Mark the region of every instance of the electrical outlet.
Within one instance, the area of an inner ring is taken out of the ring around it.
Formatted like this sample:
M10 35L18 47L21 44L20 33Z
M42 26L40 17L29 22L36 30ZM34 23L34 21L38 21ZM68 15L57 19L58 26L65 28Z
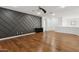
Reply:
M23 34L23 32L20 33Z
M19 33L20 32L15 33L18 35Z

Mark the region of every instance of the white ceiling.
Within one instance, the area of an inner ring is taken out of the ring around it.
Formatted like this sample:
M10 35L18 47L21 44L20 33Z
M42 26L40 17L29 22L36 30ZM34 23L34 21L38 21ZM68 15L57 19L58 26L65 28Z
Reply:
M46 13L51 13L52 12L56 14L56 16L63 16L61 17L65 16L74 15L79 15L79 6L67 6L64 8L62 8L58 6L40 6L43 8L48 12ZM2 7L14 10L26 13L34 15L38 15L37 16L39 15L37 14L32 10L37 10L38 8L38 6L0 6Z

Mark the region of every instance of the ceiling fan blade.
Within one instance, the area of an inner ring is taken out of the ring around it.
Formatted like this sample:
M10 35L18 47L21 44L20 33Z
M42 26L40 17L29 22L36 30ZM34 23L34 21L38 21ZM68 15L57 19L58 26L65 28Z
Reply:
M43 11L45 14L47 11L45 9L39 6L39 9Z

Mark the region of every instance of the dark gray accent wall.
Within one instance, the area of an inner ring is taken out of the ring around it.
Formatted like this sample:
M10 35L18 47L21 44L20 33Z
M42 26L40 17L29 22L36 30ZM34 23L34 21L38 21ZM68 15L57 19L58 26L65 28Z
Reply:
M0 38L8 37L12 36L16 36L17 35L29 33L34 32L34 28L38 28L42 27L41 17L36 16L23 13L14 11L8 9L0 8Z

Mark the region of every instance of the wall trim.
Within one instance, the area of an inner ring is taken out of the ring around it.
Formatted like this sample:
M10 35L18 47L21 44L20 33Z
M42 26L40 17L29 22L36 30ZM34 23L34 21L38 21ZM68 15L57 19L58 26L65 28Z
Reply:
M0 39L0 41L3 40L5 40L15 38L24 36L29 35L35 34L35 32L33 32L31 33L25 34L14 36L3 38Z

